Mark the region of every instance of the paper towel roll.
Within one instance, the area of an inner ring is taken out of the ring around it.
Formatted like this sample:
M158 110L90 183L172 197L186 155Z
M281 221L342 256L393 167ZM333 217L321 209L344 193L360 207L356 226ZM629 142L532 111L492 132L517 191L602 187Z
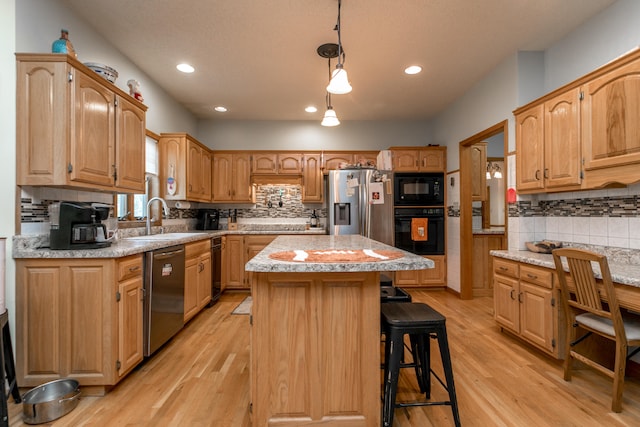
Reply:
M181 201L177 201L175 205L176 208L179 209L190 209L191 207L191 203L189 202Z

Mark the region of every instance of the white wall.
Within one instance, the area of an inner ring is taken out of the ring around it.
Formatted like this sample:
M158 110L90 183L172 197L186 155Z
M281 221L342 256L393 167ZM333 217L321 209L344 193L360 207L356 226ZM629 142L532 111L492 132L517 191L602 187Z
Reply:
M394 146L423 146L431 143L431 125L425 121L343 121L340 126L330 128L321 126L319 121L225 121L201 120L198 124L197 138L212 149L234 149L321 150L379 150Z
M105 64L116 69L120 73L115 85L128 93L127 80L134 78L140 82L145 105L149 107L146 116L146 128L156 133L169 132L188 132L192 134L196 132L196 120L194 116L171 98L132 62L110 44L108 40L98 34L59 0L19 0L16 4L15 19L17 37L15 51L20 52L47 53L51 52L51 43L60 37L60 31L62 27L69 31L69 37L81 62L95 62Z
M0 37L0 141L0 158L4 160L0 169L0 197L4 202L4 209L0 209L0 237L7 238L6 247L5 276L0 279L5 281L6 287L6 305L9 311L9 324L12 330L12 336L15 337L15 264L12 258L11 243L11 238L15 233L15 211L10 207L14 205L15 198L16 182L15 142L16 135L15 116L16 94L15 75L15 59L14 55L16 39L15 22L15 8L17 0L1 0L0 5L0 28L2 28L2 37Z

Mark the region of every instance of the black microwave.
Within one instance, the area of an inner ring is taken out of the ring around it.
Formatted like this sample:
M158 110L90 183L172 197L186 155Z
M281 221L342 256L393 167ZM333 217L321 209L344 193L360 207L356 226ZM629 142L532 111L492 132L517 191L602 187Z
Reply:
M444 206L444 173L394 173L394 201L396 206Z

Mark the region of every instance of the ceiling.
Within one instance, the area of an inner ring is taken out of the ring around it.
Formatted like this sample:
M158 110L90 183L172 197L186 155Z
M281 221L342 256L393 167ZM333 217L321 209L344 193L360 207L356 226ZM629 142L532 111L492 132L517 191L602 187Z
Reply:
M176 100L198 117L219 120L320 120L325 110L325 90L329 75L328 60L317 55L316 48L325 43L337 43L336 25L339 0L62 0ZM590 17L612 4L612 0L341 0L341 38L346 57L345 66L354 90L349 95L332 95L332 104L341 120L411 120L428 119L441 111L506 58L519 50L544 50ZM197 69L193 74L181 74L174 66L187 61ZM412 64L423 66L422 74L406 76L402 70ZM228 108L227 113L217 113L212 108L221 104ZM319 111L311 114L304 111L307 105L315 105Z

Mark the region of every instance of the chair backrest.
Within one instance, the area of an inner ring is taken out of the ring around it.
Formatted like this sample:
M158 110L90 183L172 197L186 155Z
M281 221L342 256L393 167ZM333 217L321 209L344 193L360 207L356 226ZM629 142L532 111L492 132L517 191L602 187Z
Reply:
M616 335L625 337L624 328L618 303L612 281L606 256L585 250L569 248L560 248L552 252L562 293L564 307L570 306L586 312L590 312L599 316L608 318L612 320ZM600 295L591 262L596 262L600 268L605 295ZM573 288L569 289L564 268L562 262L562 258L566 258L569 274L573 282ZM607 299L607 305L603 304L602 297Z

